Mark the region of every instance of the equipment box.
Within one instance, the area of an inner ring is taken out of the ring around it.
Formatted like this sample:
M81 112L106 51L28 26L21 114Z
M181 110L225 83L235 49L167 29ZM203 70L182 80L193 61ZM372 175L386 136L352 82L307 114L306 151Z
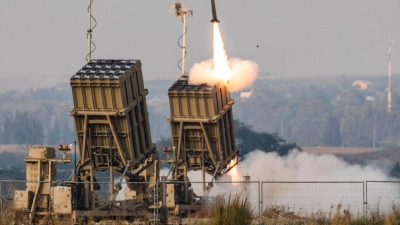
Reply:
M34 198L33 192L24 190L16 190L14 194L14 209L19 210L30 210L31 204L32 206L33 196Z
M52 187L53 194L54 198L53 200L54 206L54 213L57 214L68 214L72 213L71 194L71 187L59 186L57 187Z
M29 154L28 158L46 158L51 159L55 158L55 148L51 147L32 146L31 146L29 149Z

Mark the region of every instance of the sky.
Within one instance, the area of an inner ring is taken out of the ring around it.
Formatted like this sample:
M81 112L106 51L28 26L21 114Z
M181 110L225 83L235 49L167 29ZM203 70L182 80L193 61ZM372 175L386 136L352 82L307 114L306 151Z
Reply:
M327 1L305 0L216 0L217 13L223 38L228 56L255 61L259 66L261 74L307 76L387 74L388 40L394 39L392 59L393 73L400 73L400 0L343 0ZM0 0L0 78L7 87L66 83L73 74L86 64L87 45L86 32L88 28L87 0L74 1L46 0L27 1L17 0ZM178 78L181 73L176 64L181 58L181 50L177 42L182 33L182 22L172 17L167 10L176 2L173 0L93 0L92 14L97 21L97 26L93 31L93 40L97 47L92 55L92 59L141 59L145 80ZM193 10L193 17L187 18L187 72L194 63L212 58L212 40L211 5L209 0L181 0L186 7Z

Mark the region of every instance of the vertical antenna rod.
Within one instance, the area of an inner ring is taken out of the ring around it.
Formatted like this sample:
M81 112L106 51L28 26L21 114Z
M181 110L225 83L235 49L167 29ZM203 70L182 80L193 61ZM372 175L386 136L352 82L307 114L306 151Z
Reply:
M186 24L186 13L188 12L183 12L183 29L182 46L182 76L186 76L185 71L185 66L186 50L186 33L187 29Z
M392 47L391 47L393 40L391 40L389 41L388 56L388 113L391 113L391 79L392 75L391 66L391 59Z
M178 45L181 47L182 51L182 56L181 60L177 63L177 65L182 71L181 77L187 77L187 73L185 72L185 68L186 48L186 37L187 29L186 22L187 16L193 16L193 10L189 10L178 1L169 9L169 10L172 15L176 18L181 18L183 23L183 33L179 39L178 40ZM180 40L182 37L182 45L180 44ZM181 67L178 63L182 63Z
M91 10L92 0L88 0L88 28L87 32L88 46L88 53L86 59L89 62L91 59L91 41L92 37L91 20Z

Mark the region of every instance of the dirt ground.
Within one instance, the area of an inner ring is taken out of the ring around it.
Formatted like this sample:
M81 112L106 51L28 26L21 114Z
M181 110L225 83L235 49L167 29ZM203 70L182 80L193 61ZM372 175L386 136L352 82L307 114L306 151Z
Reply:
M348 148L326 147L302 147L303 151L310 153L317 154L333 154L341 157L350 163L359 164L364 164L371 161L379 161L387 163L394 164L393 165L400 161L400 148L391 148L387 149L379 148Z
M350 155L366 153L379 152L385 150L381 148L353 148L333 147L329 147L319 146L317 147L302 147L303 151L308 152L306 153L321 154L333 154Z

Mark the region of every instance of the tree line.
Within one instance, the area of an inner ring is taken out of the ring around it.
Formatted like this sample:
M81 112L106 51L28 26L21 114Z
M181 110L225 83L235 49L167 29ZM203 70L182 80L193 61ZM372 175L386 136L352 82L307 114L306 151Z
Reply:
M72 119L69 115L69 110L72 104L69 88L63 89L53 87L51 88L30 89L25 91L9 91L0 94L0 144L52 145L57 145L61 143L72 143L75 139L75 133L73 127Z
M233 108L234 119L241 121L245 126L251 127L254 132L265 133L277 136L299 146L331 146L354 147L391 147L398 146L400 141L400 98L396 86L400 86L400 77L393 76L392 82L393 86L391 113L387 108L387 77L352 77L343 75L331 80L326 78L314 79L297 78L289 79L266 80L260 79L253 85L252 94L249 98L241 98L238 93L231 93L235 101ZM62 142L70 143L75 141L75 135L72 117L68 114L72 104L72 97L69 85L63 85L64 88L44 88L35 90L19 91L11 91L0 94L0 144L56 144ZM169 137L170 128L165 118L169 115L169 105L166 91L172 82L153 82L147 81L145 86L149 88L147 99L151 130L153 141L159 141L161 137ZM368 85L362 89L353 83L360 79ZM234 127L240 129L240 124ZM253 147L253 142L247 144Z
M361 81L368 84L368 87L360 88L353 84L358 79L342 76L339 80L319 83L299 79L280 81L258 81L253 88L253 93L250 98L235 102L234 109L234 117L253 127L257 131L275 133L289 141L295 142L301 146L376 147L392 147L400 145L400 98L397 89L393 88L392 96L391 111L388 112L387 78L383 77ZM400 86L400 79L396 78L392 84ZM240 100L240 96L236 96L235 100Z
M66 142L71 144L75 139L75 133L69 126L67 121L64 121L64 125L61 125L58 117L55 117L53 122L51 126L45 126L44 119L41 115L33 114L27 111L22 112L17 110L14 115L8 114L3 118L3 127L0 131L0 144L15 144L38 145L48 144L55 145Z

